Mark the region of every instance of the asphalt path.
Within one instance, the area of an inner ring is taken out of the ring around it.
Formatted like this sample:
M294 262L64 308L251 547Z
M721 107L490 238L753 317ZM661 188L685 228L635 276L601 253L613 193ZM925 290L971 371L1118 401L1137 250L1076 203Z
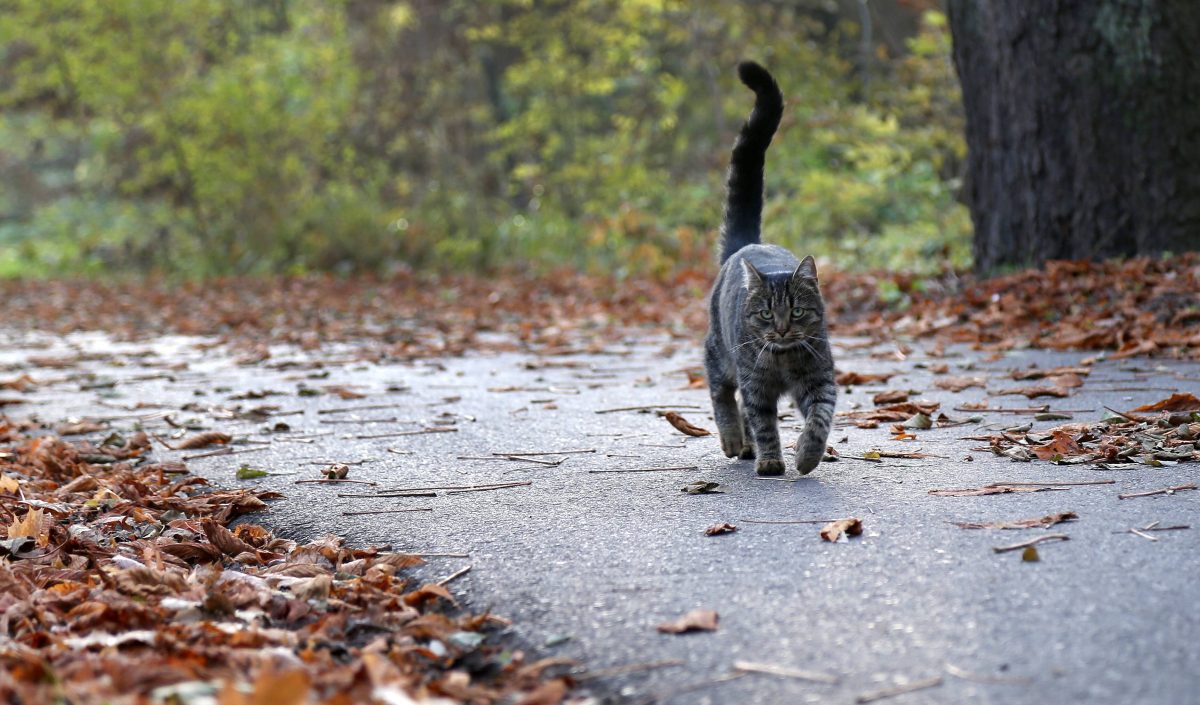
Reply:
M924 343L908 353L841 340L835 351L841 371L896 371L891 381L842 389L838 411L868 408L879 390L911 390L955 419L983 418L960 426L915 431L917 440L893 441L887 424L864 430L843 421L830 440L841 456L805 478L757 479L751 462L726 459L715 437L686 437L653 411L599 411L654 405L675 410L697 426L714 430L706 390L688 386L700 363L699 343L646 337L616 341L602 354L544 357L517 352L401 364L354 362L348 349L309 353L282 349L254 365L185 337L115 345L96 333L61 338L14 332L0 348L0 377L23 371L50 382L7 411L12 416L109 417L114 427L172 432L161 417L269 443L233 446L243 454L190 459L189 468L221 484L234 485L241 464L281 474L250 481L286 494L266 515L251 517L295 538L331 534L433 556L422 570L424 578L443 578L471 566L450 585L466 606L512 619L511 637L530 658L573 658L589 670L579 691L602 703L849 703L895 687L928 686L880 700L889 703L1200 703L1199 527L1138 536L1128 528L1192 524L1200 491L1118 500L1119 495L1194 482L1196 464L1111 470L999 458L965 437L1032 422L1035 429L1064 423L992 411L954 411L966 401L1011 408L1048 404L1083 422L1185 391L1200 392L1200 364L1141 359L1096 362L1085 384L1063 400L990 395L977 387L954 393L934 388L932 366L947 364L951 375L985 376L990 392L1022 384L1007 378L1013 368L1078 364L1087 354L1019 350L997 357L957 347L931 358ZM316 475L324 462L350 463L350 478L403 489L529 482L501 489L401 498L343 497L373 486L293 484ZM1096 482L1043 492L966 497L930 496L929 490L975 487L998 482ZM1072 511L1080 518L1048 529L968 531L951 522L1012 520ZM717 631L673 635L655 628L698 608L719 613ZM863 535L832 544L818 536L821 523L805 523L847 517L862 519ZM1037 563L992 549L1049 533L1067 534L1070 540L1042 543ZM871 450L923 452L940 458L864 460ZM269 420L246 420L236 415L262 404L279 407ZM692 495L680 490L694 481L719 482L720 493ZM798 422L783 419L784 444L795 441ZM709 537L705 528L726 521L739 529ZM67 367L46 367L44 357L75 357ZM744 673L738 663L758 664L776 673ZM497 457L506 453L546 453L528 461ZM395 508L433 511L346 515ZM159 459L203 453L157 450ZM290 429L263 433L280 421Z

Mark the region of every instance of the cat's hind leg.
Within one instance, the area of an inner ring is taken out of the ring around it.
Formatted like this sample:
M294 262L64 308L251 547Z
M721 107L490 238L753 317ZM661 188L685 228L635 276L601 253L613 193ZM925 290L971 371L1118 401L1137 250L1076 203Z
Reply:
M717 427L722 450L726 456L732 458L743 457L749 444L743 430L743 423L735 395L736 385L728 379L721 368L719 359L713 352L706 352L706 373L713 405L714 417Z

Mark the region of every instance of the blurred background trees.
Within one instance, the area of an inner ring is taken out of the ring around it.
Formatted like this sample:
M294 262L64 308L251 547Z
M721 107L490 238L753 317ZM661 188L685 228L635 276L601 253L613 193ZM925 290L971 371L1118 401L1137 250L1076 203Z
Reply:
M945 18L926 0L806 0L745 2L646 0L0 0L0 275L150 270L191 275L280 271L568 267L622 274L658 274L710 265L729 147L753 100L732 71L739 58L759 59L777 74L789 102L785 120L768 160L767 238L848 265L930 269L969 261L970 218L955 198L965 161L961 109Z
M1200 4L1178 0L1072 0L1051 5L1002 1L952 0L948 3L955 40L955 57L964 92L970 153L967 195L975 222L974 252L976 268L985 272L1004 266L1026 266L1050 259L1123 257L1200 249L1200 77L1200 53L1195 48L1200 29Z

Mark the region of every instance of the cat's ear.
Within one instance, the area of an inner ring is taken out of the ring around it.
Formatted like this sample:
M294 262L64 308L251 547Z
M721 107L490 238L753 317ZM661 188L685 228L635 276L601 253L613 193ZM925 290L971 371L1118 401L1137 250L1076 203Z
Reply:
M743 270L743 280L744 288L751 290L761 287L764 283L761 273L746 259L742 257L741 262Z
M810 254L803 259L795 271L792 276L792 282L797 283L805 279L811 279L814 283L818 279L815 261Z

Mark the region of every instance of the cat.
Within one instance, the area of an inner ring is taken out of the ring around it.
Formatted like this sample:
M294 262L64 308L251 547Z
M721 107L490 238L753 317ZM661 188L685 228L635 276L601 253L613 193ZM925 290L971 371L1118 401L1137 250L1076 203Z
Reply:
M806 420L796 447L795 466L802 476L816 468L826 452L837 393L823 301L819 288L815 263L811 255L799 260L783 247L761 244L761 215L763 204L763 177L766 151L779 124L784 106L782 93L771 73L755 62L743 62L737 67L740 80L756 94L755 104L734 145L727 182L727 196L721 234L721 267L709 299L710 325L705 342L705 367L722 449L728 458L756 459L756 473L762 476L782 475L785 469L778 427L777 407L780 397L789 395Z

